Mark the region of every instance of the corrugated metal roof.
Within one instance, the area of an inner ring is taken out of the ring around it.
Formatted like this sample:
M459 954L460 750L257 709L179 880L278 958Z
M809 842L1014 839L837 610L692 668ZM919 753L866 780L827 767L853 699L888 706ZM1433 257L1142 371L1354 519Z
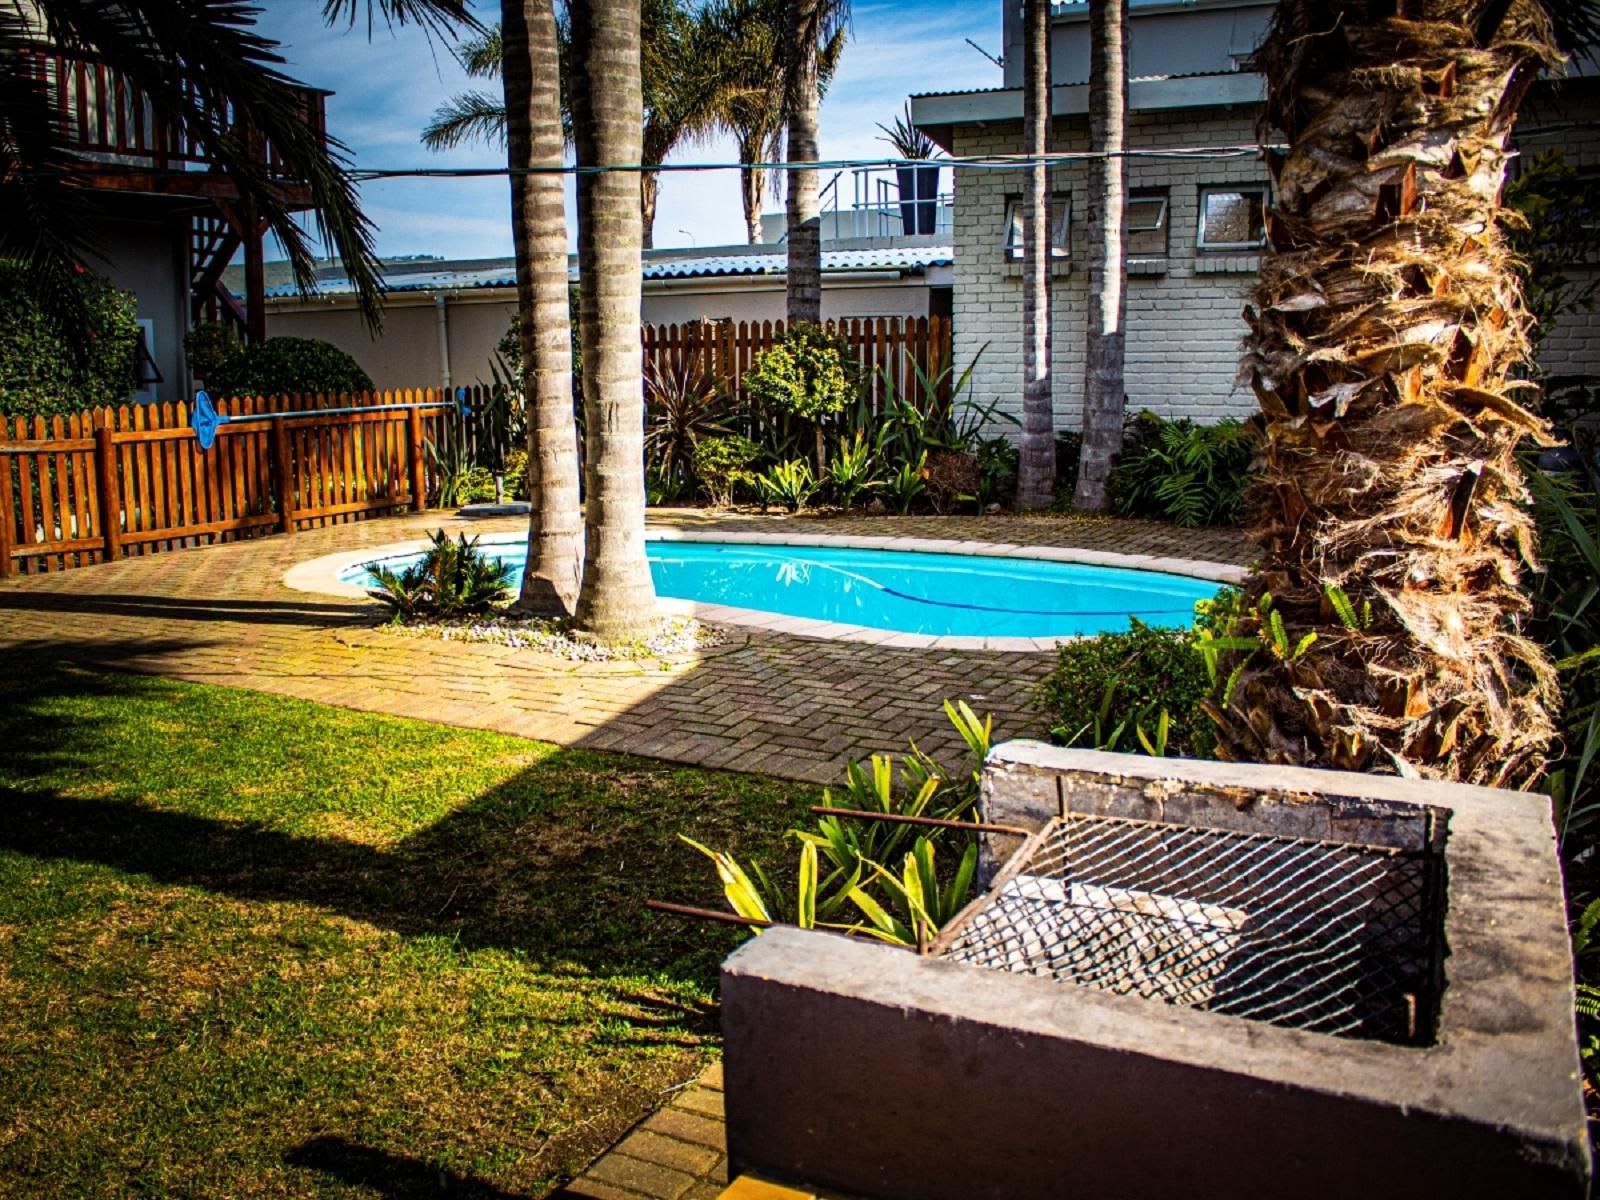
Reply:
M782 251L774 253L717 255L647 260L643 265L643 278L650 279L782 275L786 270L786 256ZM920 246L822 252L823 272L875 270L915 270L954 263L952 246ZM443 271L393 272L385 279L389 292L486 289L515 287L514 265L508 258L503 265L472 271ZM324 295L348 294L353 290L347 277L340 275L322 279L319 292ZM264 295L270 299L294 298L300 294L291 283L267 288Z

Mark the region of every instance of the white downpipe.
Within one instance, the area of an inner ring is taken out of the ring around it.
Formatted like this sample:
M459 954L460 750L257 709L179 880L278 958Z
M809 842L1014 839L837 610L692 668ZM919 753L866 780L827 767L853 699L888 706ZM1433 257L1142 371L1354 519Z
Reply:
M452 378L449 348L449 331L446 296L442 292L435 295L440 371L441 389L446 398L451 394Z

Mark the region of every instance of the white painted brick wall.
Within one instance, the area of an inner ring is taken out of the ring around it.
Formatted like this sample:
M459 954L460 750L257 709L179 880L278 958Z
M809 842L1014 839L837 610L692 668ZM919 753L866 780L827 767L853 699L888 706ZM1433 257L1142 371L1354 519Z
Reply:
M1224 161L1130 160L1129 187L1167 187L1169 202L1166 274L1130 276L1128 288L1127 394L1130 407L1209 421L1253 412L1254 396L1234 384L1244 327L1239 315L1253 277L1254 259L1236 254L1226 256L1230 272L1204 273L1196 260L1224 257L1195 248L1199 189L1209 185L1265 181L1265 165L1251 157ZM981 364L974 376L974 399L1021 416L1021 273L1005 257L1003 246L1006 202L1023 191L1022 171L963 171L956 185L954 322L956 362L963 365L983 348ZM1081 422L1086 300L1084 208L1086 169L1079 163L1053 169L1052 191L1072 195L1071 272L1054 280L1052 360L1057 428L1076 429ZM1135 114L1129 133L1132 146L1182 146L1254 143L1253 114L1242 110L1208 110L1181 114ZM1021 123L957 130L955 154L1018 153ZM1083 120L1057 121L1052 144L1058 151L1087 148L1087 130Z
M1126 383L1129 408L1208 421L1252 414L1255 400L1248 387L1234 384L1245 327L1240 314L1255 277L1254 257L1197 250L1196 233L1199 189L1210 185L1265 182L1267 168L1256 156L1224 161L1129 160L1129 188L1166 187L1169 195L1167 273L1130 277L1128 285ZM1024 189L1022 171L963 170L956 184L954 221L955 265L954 312L955 356L959 370L982 348L982 361L974 376L974 399L1021 416L1021 281L1018 267L1006 259L1003 248L1006 201ZM1071 164L1052 170L1052 192L1072 195L1071 272L1054 280L1052 360L1057 429L1080 427L1086 304L1085 166ZM1130 146L1251 145L1256 141L1254 108L1216 109L1134 114L1130 127ZM1559 146L1576 166L1600 166L1600 127L1572 128L1572 121L1600 109L1600 92L1581 93L1571 84L1560 103L1525 119L1527 152ZM1549 372L1600 374L1600 336L1595 336L1595 315L1571 316L1547 338L1541 357ZM957 155L1020 152L1021 122L957 127L954 150ZM1087 122L1077 118L1057 120L1051 145L1058 150L1087 149ZM1548 136L1533 132L1540 120L1560 123Z

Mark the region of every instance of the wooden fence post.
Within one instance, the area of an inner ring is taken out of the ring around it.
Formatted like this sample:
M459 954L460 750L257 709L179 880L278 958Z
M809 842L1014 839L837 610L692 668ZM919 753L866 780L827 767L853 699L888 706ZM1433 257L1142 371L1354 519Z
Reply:
M288 430L284 421L273 421L271 427L271 461L273 482L276 486L278 505L279 528L282 533L291 534L295 533L296 482L293 467Z
M409 461L413 512L421 513L427 510L426 478L423 421L420 409L414 407L408 411L409 439Z
M114 563L121 555L122 516L113 428L108 420L95 428L96 455L95 459L104 561Z
M10 576L14 572L13 547L15 517L12 494L12 455L0 452L0 579ZM8 432L5 420L0 417L0 438L4 438Z

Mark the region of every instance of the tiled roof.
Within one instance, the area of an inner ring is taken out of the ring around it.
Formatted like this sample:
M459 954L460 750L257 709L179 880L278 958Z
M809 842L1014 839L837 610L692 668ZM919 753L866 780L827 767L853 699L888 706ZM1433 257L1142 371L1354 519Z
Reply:
M645 260L642 277L649 279L782 275L786 270L786 256L782 251L773 253L713 255ZM875 270L914 270L953 264L953 247L946 245L853 250L823 251L822 268L824 272ZM390 292L486 289L515 287L514 263L508 259L501 264L481 269L391 272L385 282ZM321 280L320 293L326 295L348 294L353 290L347 277L338 274ZM267 288L265 294L268 299L295 298L299 293L292 283Z

